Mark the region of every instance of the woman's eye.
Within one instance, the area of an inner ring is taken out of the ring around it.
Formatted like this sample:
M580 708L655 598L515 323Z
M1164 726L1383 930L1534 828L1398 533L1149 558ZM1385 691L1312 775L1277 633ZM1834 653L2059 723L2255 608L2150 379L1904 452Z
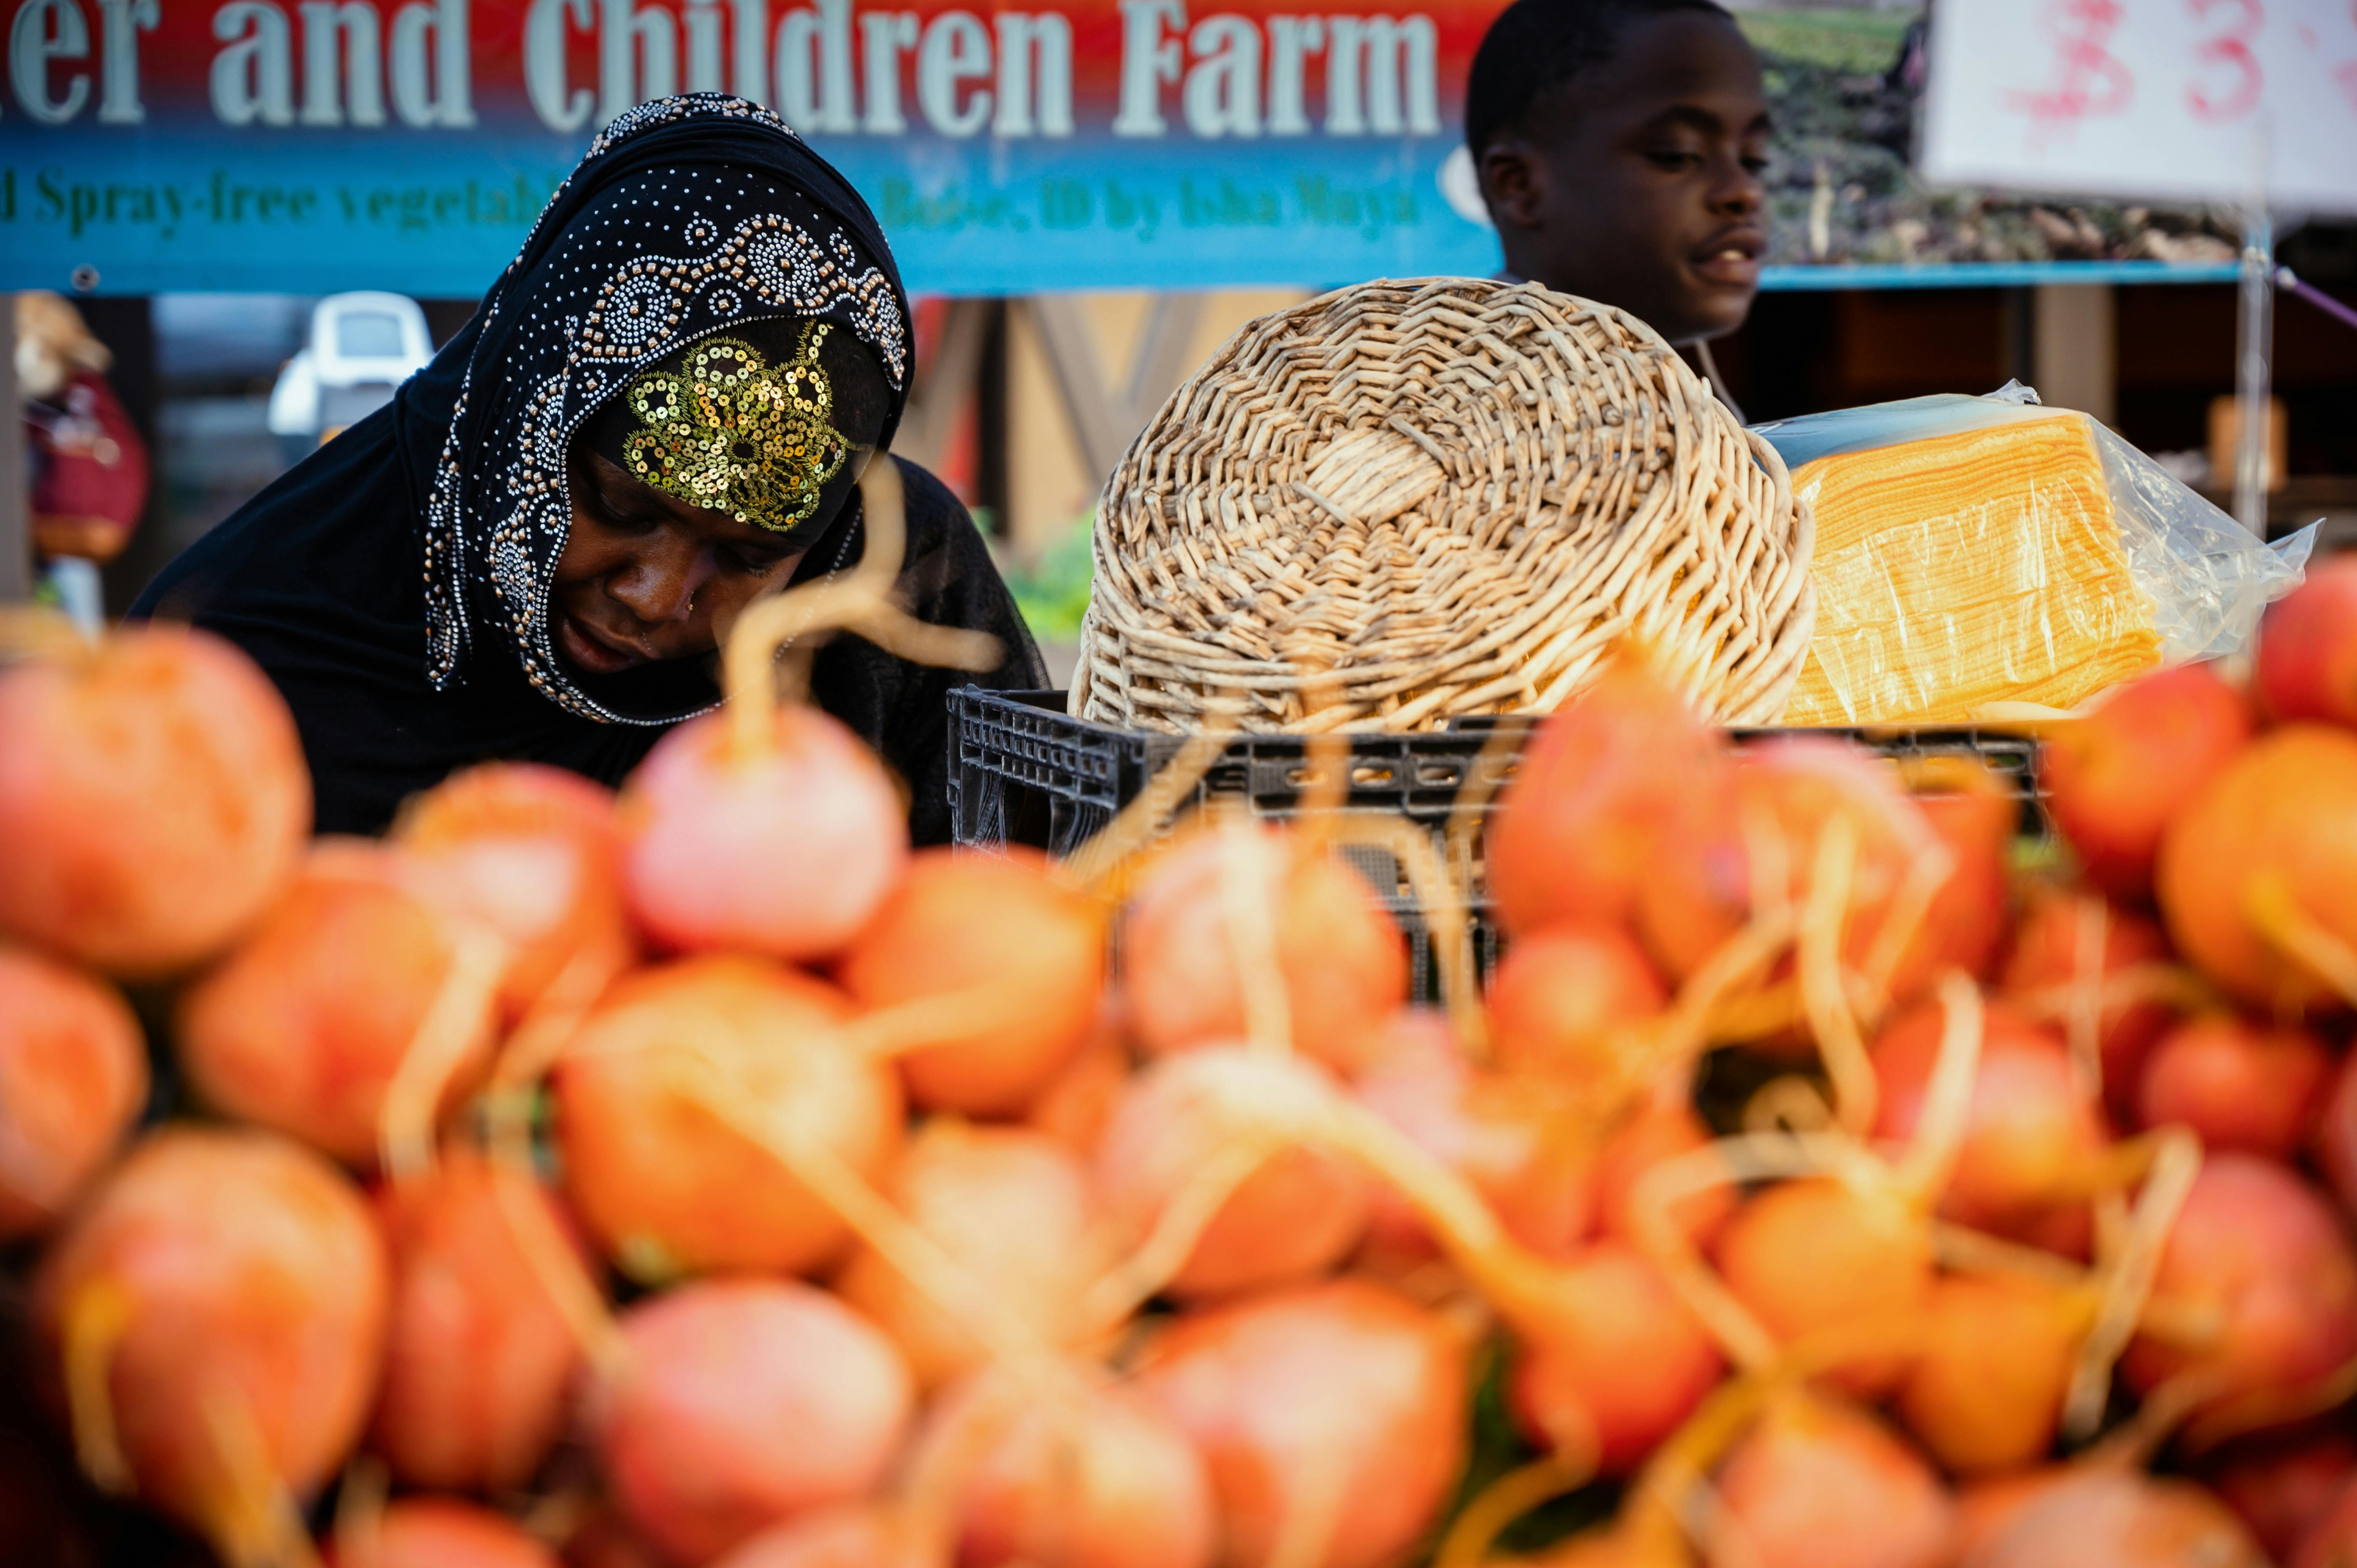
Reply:
M1666 172L1681 173L1689 171L1698 166L1702 161L1700 155L1684 151L1670 149L1655 149L1646 155L1649 160Z
M735 551L721 552L721 561L732 570L745 575L761 575L773 569L779 563L780 557L765 554L755 555Z
M661 520L658 515L617 501L602 493L592 491L592 504L599 521L618 531L635 532L644 532L655 526Z

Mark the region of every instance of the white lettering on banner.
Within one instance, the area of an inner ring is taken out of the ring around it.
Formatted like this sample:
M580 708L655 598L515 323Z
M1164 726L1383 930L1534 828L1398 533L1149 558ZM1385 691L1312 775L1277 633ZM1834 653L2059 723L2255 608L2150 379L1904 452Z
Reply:
M161 23L160 0L99 0L102 17L102 99L98 118L102 124L143 124L145 116L139 91L138 31L155 31Z
M673 11L637 0L599 0L599 123L610 122L638 103L675 94L678 90L678 38Z
M733 0L732 16L735 94L767 106L774 103L774 96L770 88L769 56L769 0Z
M1328 104L1324 128L1329 135L1396 134L1404 130L1421 134L1437 134L1437 31L1430 18L1420 15L1396 20L1386 16L1328 17Z
M866 112L862 127L869 134L900 134L908 127L900 107L900 54L916 46L920 21L914 13L866 13L860 16L866 70Z
M1055 11L1036 16L1003 11L995 16L998 54L997 113L992 128L995 135L1004 138L1033 136L1065 137L1073 134L1071 91L1071 28L1066 16Z
M527 96L537 116L551 129L562 132L576 131L587 123L592 109L592 96L588 88L568 89L565 52L568 16L576 28L587 32L594 27L589 0L532 0L526 17L524 32L524 70Z
M685 91L722 92L726 91L724 63L725 19L721 10L721 0L685 0L683 17L686 39Z
M959 99L963 82L991 74L990 36L978 17L968 12L952 10L940 14L925 30L918 59L918 99L925 115L935 130L955 139L974 135L988 121L993 100L988 89L976 89L961 107Z
M1252 21L1238 15L1218 15L1197 23L1188 37L1196 63L1188 70L1182 93L1184 118L1190 133L1211 140L1228 135L1249 138L1260 135L1261 33Z
M1187 17L1181 0L1118 0L1123 24L1117 111L1111 129L1115 135L1134 137L1158 136L1167 133L1167 124L1160 112L1160 87L1178 81L1184 58L1178 40L1166 37L1166 28L1184 28Z
M382 59L377 12L363 0L304 0L298 8L303 36L303 107L300 120L307 125L330 126L344 124L343 101L349 96L351 124L362 126L381 126L385 119L381 88Z
M802 133L851 134L858 128L854 94L850 0L819 0L815 10L802 7L788 12L780 27L776 44L777 107L789 124Z
M1006 140L1074 136L1075 26L1068 11L956 7L932 16L838 0L508 0L521 5L522 93L542 125L568 134L675 91L727 91L776 107L797 130L818 135L905 136L915 120L931 135ZM1191 138L1437 135L1437 29L1428 15L1252 15L1223 11L1190 17L1189 0L1114 0L1120 22L1112 134L1134 139L1168 136L1173 117ZM224 125L437 129L475 127L469 0L212 0L210 95L214 116ZM11 0L8 77L28 118L61 125L96 104L102 124L142 124L139 36L162 25L162 0ZM2267 70L2238 27L2271 0L2180 0L2216 19L2183 90L2189 117L2244 115ZM1992 4L2101 7L2116 0L1992 0ZM596 81L576 75L574 48L594 53ZM1310 74L1322 56L1322 102L1314 102Z
M66 123L80 112L88 98L90 87L87 72L74 72L67 78L63 98L50 97L50 61L59 59L76 60L89 58L90 39L87 21L75 0L25 0L16 13L10 33L10 70L16 95L27 113L37 122L52 125Z
M270 0L232 0L214 13L213 36L227 46L216 55L210 70L210 95L215 114L225 125L242 126L258 122L270 125L288 125L294 122L291 30L284 11Z
M1268 132L1273 136L1306 135L1310 128L1306 111L1307 57L1324 48L1324 29L1318 18L1274 16L1268 21L1270 38Z
M391 36L389 72L393 112L404 124L418 127L468 128L477 124L471 102L470 53L468 41L468 0L414 0L395 12Z

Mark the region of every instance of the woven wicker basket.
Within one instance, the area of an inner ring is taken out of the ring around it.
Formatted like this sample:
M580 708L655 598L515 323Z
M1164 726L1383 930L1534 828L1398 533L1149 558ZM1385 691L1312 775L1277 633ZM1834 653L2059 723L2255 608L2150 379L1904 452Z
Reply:
M1246 326L1169 399L1129 448L1103 493L1094 541L1095 583L1071 697L1075 715L1130 726L1307 732L1435 728L1454 715L1551 710L1583 685L1602 653L1625 633L1647 639L1701 711L1727 725L1775 723L1808 650L1815 605L1809 581L1812 522L1774 449L1746 432L1653 331L1621 311L1527 285L1454 278L1377 283L1344 289Z

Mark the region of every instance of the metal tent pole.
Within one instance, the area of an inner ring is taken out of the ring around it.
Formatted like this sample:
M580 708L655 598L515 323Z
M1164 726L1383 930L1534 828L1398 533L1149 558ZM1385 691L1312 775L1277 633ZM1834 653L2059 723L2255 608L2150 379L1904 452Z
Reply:
M16 295L0 291L0 413L5 413L7 424L5 439L0 439L0 604L23 602L32 596L33 578L28 499L29 476L16 365Z

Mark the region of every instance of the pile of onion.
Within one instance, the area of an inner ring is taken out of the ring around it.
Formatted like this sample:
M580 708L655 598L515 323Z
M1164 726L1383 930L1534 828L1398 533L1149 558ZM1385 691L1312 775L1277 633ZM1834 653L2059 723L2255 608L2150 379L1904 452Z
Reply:
M311 821L310 783L290 713L267 677L233 646L201 631L154 623L120 630L102 643L0 671L0 933L128 978L167 977L210 957L253 923L295 872Z

